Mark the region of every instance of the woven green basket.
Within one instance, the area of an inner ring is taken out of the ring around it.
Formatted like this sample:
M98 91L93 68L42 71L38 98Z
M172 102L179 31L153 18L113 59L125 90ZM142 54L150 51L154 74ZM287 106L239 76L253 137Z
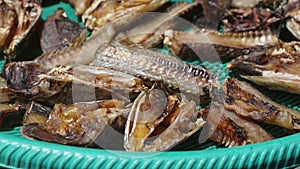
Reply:
M0 131L0 167L11 168L107 168L180 168L273 168L291 168L300 165L300 133L287 136L284 135L284 130L278 127L261 124L265 129L273 135L280 138L274 140L261 143L230 148L220 147L212 142L207 142L203 144L198 143L199 132L194 135L185 142L177 146L170 151L159 153L134 153L119 151L107 150L69 146L28 139L24 137L20 134L20 127L17 127L10 131ZM270 98L280 103L295 109L299 110L300 102L297 95L287 94L283 92L273 92L260 88ZM42 14L42 19L46 19L50 15L60 6L66 11L69 18L79 23L78 17L74 16L74 10L67 4L61 2L56 4L45 7ZM221 80L226 78L229 74L225 71L225 65L218 63L211 64L205 62L204 65L212 71L218 73Z

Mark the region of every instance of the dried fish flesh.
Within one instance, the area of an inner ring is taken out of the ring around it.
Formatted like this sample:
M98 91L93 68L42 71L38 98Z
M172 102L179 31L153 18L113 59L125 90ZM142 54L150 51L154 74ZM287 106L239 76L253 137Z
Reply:
M77 65L86 64L90 62L94 59L94 55L97 50L99 45L110 42L115 34L115 29L116 25L115 25L110 24L106 26L97 31L94 31L92 35L83 43L79 42L75 42L69 46L64 48L60 50L56 50L52 52L42 55L35 59L33 61L44 66L48 68L52 68L57 66L64 65L76 66ZM114 22L114 24L123 24L118 22Z
M7 1L1 0L0 3L0 15L1 19L0 26L0 51L4 51L3 50L8 48L13 36L14 36L15 26L18 22L16 10L14 8L14 3L11 1Z
M236 79L231 78L226 80L223 85L223 89L226 95L226 101L225 108L235 112L241 116L250 118L256 121L263 122L269 124L280 126L287 129L296 130L300 130L300 112L281 105L276 103L268 98L248 84L244 82L240 81Z
M300 39L300 9L299 0L289 0L285 10L286 24L286 26L291 33L297 38Z
M232 0L200 0L199 2L201 5L201 11L198 12L201 14L198 14L199 16L195 22L195 25L200 28L210 29L217 30L219 29L224 12L228 9L230 5Z
M48 53L52 51L62 49L67 46L69 46L73 43L81 43L86 40L85 39L86 35L86 30L85 30L77 23L67 18L65 11L61 8L59 8L50 16L48 18L44 24L43 29L41 35L41 39L40 41L41 47L44 53Z
M82 15L86 10L87 9L89 8L94 1L95 0L69 0L69 3L72 4L75 10L75 14L78 15Z
M84 146L88 147L91 146L95 146L95 142L97 138L105 129L106 125L112 125L115 120L120 116L124 116L128 113L128 109L124 109L124 103L117 100L104 100L100 101L94 102L77 103L69 105L61 104L56 104L53 108L46 122L40 123L32 123L24 125L21 130L24 135L30 138L42 140L56 143L73 145Z
M180 57L184 60L193 61L197 60L206 61L212 61L217 62L219 61L226 62L234 58L239 56L248 54L253 51L263 51L279 44L279 40L270 30L264 31L254 31L239 33L220 33L215 31L207 30L201 29L203 30L196 30L189 32L185 32L175 31L169 30L165 32L164 44L170 47L171 51L176 55Z
M96 54L96 58L94 60L91 64L93 66L98 66L113 69L130 74L134 76L137 76L143 79L154 81L159 81L165 84L170 87L178 89L184 93L189 93L199 95L203 98L210 98L210 89L212 83L217 83L217 79L214 78L212 74L209 73L205 67L194 65L187 65L173 56L167 56L157 52L148 49L130 48L119 43L115 42L110 44L102 44L99 48Z
M8 81L8 87L17 93L22 99L35 101L50 105L57 103L71 103L81 101L89 101L115 98L129 102L132 99L136 97L141 90L143 90L142 80L127 74L103 68L98 68L85 66L73 68L72 67L64 66L56 67L49 70L39 64L32 62L14 62L5 66L3 70L3 75Z
M270 29L275 33L279 34L279 30L281 26L281 24L283 20L283 15L277 11L271 11L270 9L262 8L244 8L240 9L228 9L223 17L223 32L242 32L263 30Z
M26 107L26 111L23 118L23 125L34 124L34 123L39 124L47 123L45 122L48 120L51 110L51 108L47 107L35 102L30 102Z
M2 10L0 12L1 17L4 22L0 24L3 28L4 34L1 29L1 31L4 35L4 41L5 39L4 48L4 53L10 57L10 59L14 59L23 49L27 44L31 35L36 27L41 14L42 8L40 4L39 0L19 0L15 1L1 0L0 2Z
M267 52L259 53L254 53L247 56L241 57L234 60L227 67L231 69L235 68L240 73L242 77L255 83L270 88L270 89L287 91L288 92L300 94L299 85L300 85L299 76L299 69L300 43L298 42L292 42L288 43L283 43L278 47L271 50Z
M223 144L227 147L237 146L256 143L266 141L274 138L269 134L262 128L258 125L248 119L243 118L238 115L233 111L227 110L222 102L213 102L208 106L200 111L203 117L206 121L206 125L208 125L209 131L211 134L210 139L218 143Z
M23 116L25 112L25 108L17 104L0 104L0 130L7 129L22 125L22 122Z
M7 82L4 78L0 77L0 103L10 103L14 101L17 97L16 93L7 87Z

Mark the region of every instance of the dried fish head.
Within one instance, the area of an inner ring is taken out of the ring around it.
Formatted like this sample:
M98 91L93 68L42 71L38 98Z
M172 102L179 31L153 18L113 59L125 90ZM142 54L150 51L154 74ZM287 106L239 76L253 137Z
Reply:
M170 149L186 139L200 129L203 125L205 123L202 118L199 118L196 108L196 104L192 101L187 103L182 102L176 95L165 95L164 92L154 88L147 92L142 92L134 102L128 117L125 130L124 144L126 151L165 151Z

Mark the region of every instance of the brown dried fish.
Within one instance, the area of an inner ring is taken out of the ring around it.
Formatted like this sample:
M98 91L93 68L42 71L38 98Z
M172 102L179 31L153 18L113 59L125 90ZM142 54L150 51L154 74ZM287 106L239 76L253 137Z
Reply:
M223 17L223 32L236 32L255 31L262 30L271 29L273 32L278 34L283 20L284 19L282 14L277 11L271 11L270 9L266 8L244 8L240 9L228 9Z
M1 19L0 24L0 51L4 51L3 50L8 48L10 43L11 42L14 35L15 30L18 23L17 15L16 10L15 10L13 1L7 1L1 0L0 3L0 15Z
M242 77L255 83L259 85L265 86L271 89L287 91L288 92L300 94L300 88L299 90L300 80L299 82L300 76L299 74L300 62L299 58L300 54L300 42L292 42L288 43L283 43L279 46L268 51L269 52L257 53L253 53L247 56L241 57L234 60L227 67L231 69L235 68L240 73Z
M48 53L55 50L59 50L65 48L63 47L69 46L73 43L81 43L85 41L86 35L86 30L82 28L79 24L67 18L65 11L61 8L58 8L45 22L43 28L40 41L41 47L44 53Z
M124 144L126 151L165 151L170 149L179 143L183 141L200 129L205 122L203 119L198 117L198 113L196 109L196 105L193 101L186 103L183 102L174 95L166 96L163 91L156 89L152 89L148 92L142 92L134 102L128 117L125 130Z
M103 100L101 101L93 102L77 103L69 105L61 104L56 104L53 108L46 122L43 120L37 121L43 123L35 123L35 122L27 124L22 127L21 132L26 136L30 138L51 142L63 144L75 145L88 147L97 145L97 137L101 136L104 131L106 126L111 125L112 129L114 127L113 124L116 119L121 116L126 116L129 110L124 108L124 103L120 101L116 100ZM26 117L31 116L38 112L34 112L26 111L31 114L25 114Z
M278 45L280 40L269 30L265 31L254 31L239 33L220 33L216 31L202 29L200 30L196 30L189 32L174 31L170 30L166 31L164 35L165 37L164 44L170 47L171 51L176 55L180 57L184 60L193 61L197 60L206 61L212 61L217 62L219 61L226 62L236 57L243 55L248 54L253 51L263 51L267 49Z
M226 101L225 108L235 112L239 115L245 117L253 119L253 120L279 126L289 129L294 130L300 130L300 112L281 105L276 103L268 98L248 84L244 82L240 81L236 79L230 78L225 81L223 85L223 90L227 96Z
M115 20L123 16L127 16L138 13L150 11L153 11L157 9L169 1L167 0L151 0L143 1L129 0L125 1L109 0L100 0L96 1L93 1L89 7L87 8L82 16L82 19L88 29L98 29L102 27L106 24Z
M22 125L23 117L23 116L25 112L25 108L17 104L0 104L0 130L8 129L11 128Z
M209 125L208 129L211 134L210 139L218 143L223 144L227 147L237 146L256 143L266 141L274 138L269 134L262 128L258 125L248 119L243 118L236 114L236 112L228 110L224 108L224 104L221 102L213 102L208 106L200 111L206 121L206 125Z
M39 64L32 62L14 62L4 66L3 73L4 77L8 80L8 87L14 91L23 99L36 101L51 105L58 103L71 103L81 101L89 101L115 98L129 102L129 101L137 96L140 91L144 89L141 79L129 75L121 72L115 71L109 69L84 66L72 68L73 67L64 66L56 67L49 70Z
M172 56L167 56L157 52L147 49L132 48L128 47L116 42L113 43L100 45L94 60L90 65L104 67L116 70L130 74L141 78L145 80L158 81L163 83L172 88L179 89L183 93L188 93L196 95L198 98L199 94L203 102L210 100L210 89L212 84L217 85L217 80L206 68L202 66L192 65L187 65L182 61ZM196 101L198 105L198 100L196 100Z
M127 46L140 46L144 48L150 48L155 46L161 43L163 39L163 34L165 30L170 29L184 27L184 24L188 26L185 20L178 18L180 17L184 17L195 11L199 8L199 2L190 3L182 2L178 2L169 7L164 13L149 13L141 14L137 15L135 20L134 18L132 22L128 23L128 27L116 37L116 40Z
M34 30L36 27L41 14L42 8L39 0L19 0L15 1L1 0L0 2L2 9L0 12L1 17L4 22L1 22L1 27L4 26L5 33L3 33L5 38L4 49L4 53L9 56L10 59L15 59L17 55L21 53L28 44L31 37L34 33Z

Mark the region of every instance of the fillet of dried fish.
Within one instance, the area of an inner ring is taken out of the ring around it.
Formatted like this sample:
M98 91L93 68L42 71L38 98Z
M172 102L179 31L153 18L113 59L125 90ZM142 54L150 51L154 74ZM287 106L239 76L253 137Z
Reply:
M164 44L170 47L171 51L176 55L180 57L184 60L193 61L197 60L206 61L212 61L217 62L219 61L226 62L236 57L243 55L248 54L253 51L263 51L279 44L279 40L270 30L266 31L254 31L239 33L220 33L215 31L207 30L201 29L203 30L196 30L189 32L174 31L170 30L166 31L164 35L165 37Z
M283 43L279 46L268 51L263 53L254 53L247 56L241 57L234 60L227 67L231 69L235 68L240 73L242 77L255 83L259 85L265 86L271 89L276 90L281 90L289 92L294 93L300 94L299 85L299 69L300 43L298 42L292 42L288 43Z
M200 111L206 121L206 123L209 127L209 131L211 134L210 139L218 143L223 144L227 147L237 146L256 143L266 141L274 138L269 134L262 128L258 125L251 121L252 120L242 118L233 111L227 110L222 102L213 102L208 106Z
M226 101L225 108L235 112L241 116L250 118L256 121L263 122L269 124L280 126L288 129L295 130L300 130L300 112L281 105L269 99L257 90L248 84L239 80L231 78L224 82L223 89L226 95Z

